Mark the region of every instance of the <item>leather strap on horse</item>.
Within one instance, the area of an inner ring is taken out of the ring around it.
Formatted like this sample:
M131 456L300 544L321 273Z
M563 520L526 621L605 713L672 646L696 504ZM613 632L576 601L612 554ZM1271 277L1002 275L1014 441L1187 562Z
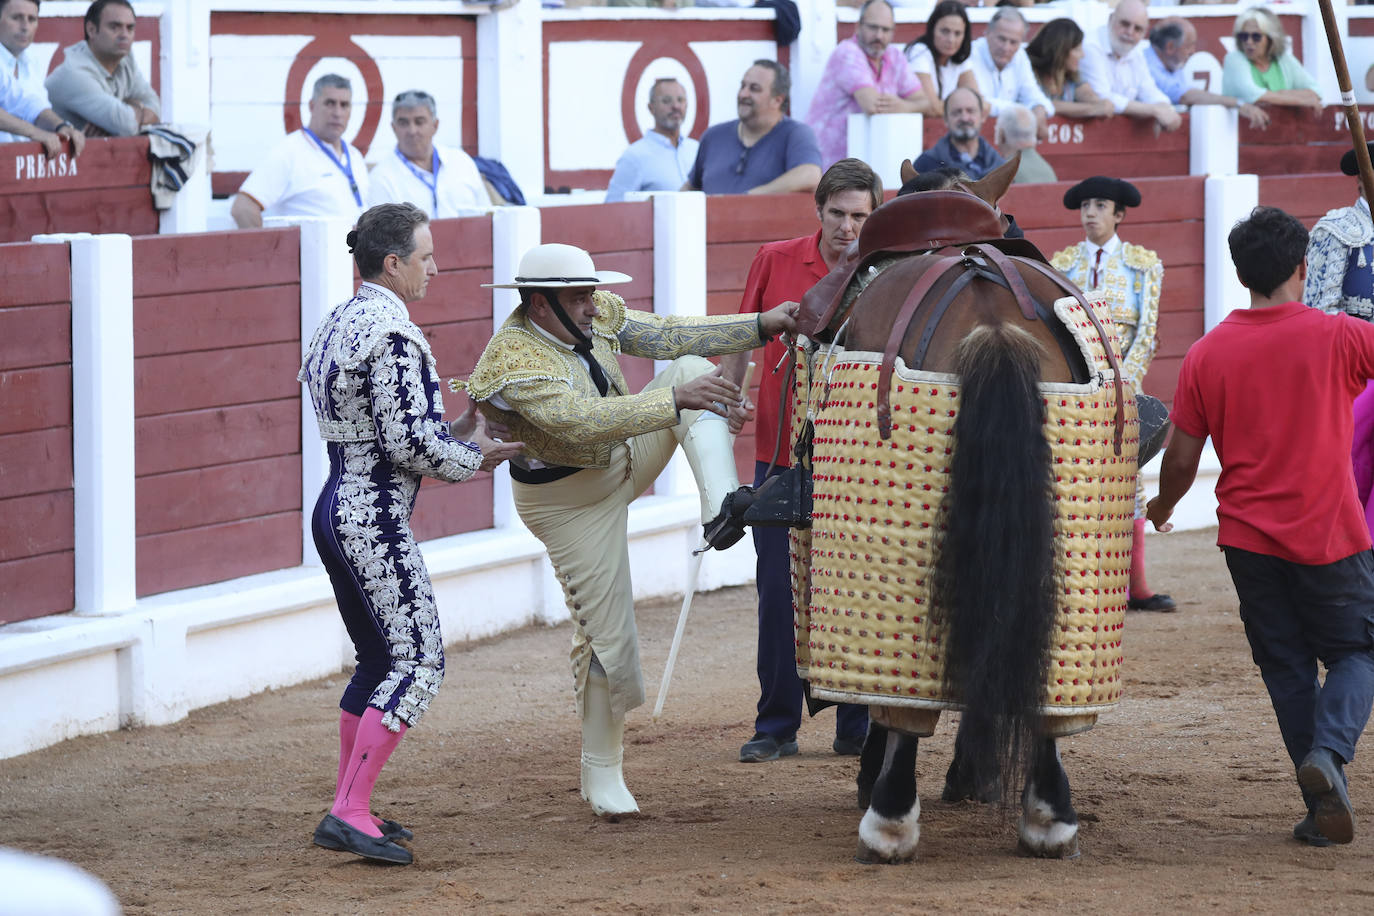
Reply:
M996 248L984 243L970 246L985 256L1001 273L1021 309L1023 316L1028 320L1038 320L1034 299L1019 272L1012 263L1012 259Z
M878 384L877 411L880 437L885 440L891 437L890 388L897 350L909 324L918 308L937 281L954 267L965 262L963 257L956 255L948 255L923 272L906 297L892 325L883 353Z
M1048 266L1032 260L1017 258L1018 261L1028 265L1051 280L1063 290L1073 296L1080 304L1099 337L1114 373L1116 394L1116 409L1114 427L1114 451L1117 456L1121 454L1124 435L1125 416L1123 383L1119 361L1095 313L1080 290L1067 283L1061 275Z

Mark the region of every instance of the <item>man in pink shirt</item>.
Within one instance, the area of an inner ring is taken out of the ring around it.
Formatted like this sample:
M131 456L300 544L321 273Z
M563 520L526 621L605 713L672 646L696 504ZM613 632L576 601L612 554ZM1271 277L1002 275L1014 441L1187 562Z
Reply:
M1159 531L1168 531L1171 512L1193 482L1206 438L1210 435L1222 469L1216 486L1218 538L1237 592L1241 621L1267 690L1307 808L1307 816L1293 829L1295 839L1316 846L1351 842L1355 827L1343 769L1352 759L1374 702L1374 553L1348 460L1352 437L1352 403L1374 373L1374 325L1343 315L1326 315L1297 301L1302 294L1308 233L1298 221L1276 208L1260 207L1231 230L1228 240L1239 280L1250 291L1251 308L1234 311L1190 348L1182 364L1172 412L1174 434L1162 461L1160 493L1147 504L1147 516ZM1327 669L1324 684L1318 680L1319 664Z
M899 47L891 45L895 24L892 7L886 0L867 0L862 7L854 35L836 46L829 59L813 98L806 120L815 132L821 149L823 170L847 156L847 117L854 113L876 114L902 112L937 114L940 107L927 94Z

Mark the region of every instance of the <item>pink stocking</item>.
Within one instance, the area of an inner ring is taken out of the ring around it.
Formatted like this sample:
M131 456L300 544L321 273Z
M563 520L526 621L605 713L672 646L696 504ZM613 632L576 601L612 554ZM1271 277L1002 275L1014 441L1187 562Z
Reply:
M347 764L351 755L361 717L340 709L339 727L340 747L338 770L336 781L336 798L339 794L342 786ZM380 829L383 819L374 815L370 815L373 824Z
M1129 597L1137 599L1146 599L1152 597L1154 593L1146 583L1145 568L1145 519L1135 519L1133 525L1129 589Z
M374 707L368 707L359 722L355 739L340 781L331 813L370 836L379 838L382 834L370 814L370 802L372 791L384 765L407 731L403 723L398 732L391 732L382 722L382 713Z

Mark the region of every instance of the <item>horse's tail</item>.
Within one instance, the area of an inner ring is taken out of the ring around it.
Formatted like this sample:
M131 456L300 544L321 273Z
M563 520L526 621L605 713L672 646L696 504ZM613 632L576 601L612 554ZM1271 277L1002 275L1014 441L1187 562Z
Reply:
M966 704L959 735L964 745L960 762L975 787L991 788L1000 776L1003 794L1022 783L1039 725L1056 603L1054 590L1053 515L1049 444L1043 430L1047 410L1038 388L1043 349L1033 336L1011 324L977 326L961 343L956 356L961 389L944 538L935 569L936 598L946 617L945 683Z

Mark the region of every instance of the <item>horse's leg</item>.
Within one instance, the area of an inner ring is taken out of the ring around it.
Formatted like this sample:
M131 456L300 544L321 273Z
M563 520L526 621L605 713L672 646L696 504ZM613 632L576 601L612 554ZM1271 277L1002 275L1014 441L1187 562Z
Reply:
M1066 858L1078 855L1078 818L1072 806L1069 781L1062 766L1055 738L1039 738L1022 798L1022 814L1018 824L1018 848L1025 855L1050 858Z
M919 822L920 807L916 789L915 765L919 739L893 730L886 730L881 770L872 788L872 802L860 823L856 858L858 862L895 864L908 861L914 857L920 833Z
M1001 778L995 774L985 780L981 786L976 784L977 778L975 774L977 769L969 758L966 750L964 717L962 715L956 736L953 756L947 772L941 798L947 802L956 802L966 800L973 800L985 804L997 801L1001 794Z
M860 768L856 779L857 789L857 804L860 811L867 811L871 803L874 785L879 777L885 757L887 740L889 729L871 720L860 758Z

